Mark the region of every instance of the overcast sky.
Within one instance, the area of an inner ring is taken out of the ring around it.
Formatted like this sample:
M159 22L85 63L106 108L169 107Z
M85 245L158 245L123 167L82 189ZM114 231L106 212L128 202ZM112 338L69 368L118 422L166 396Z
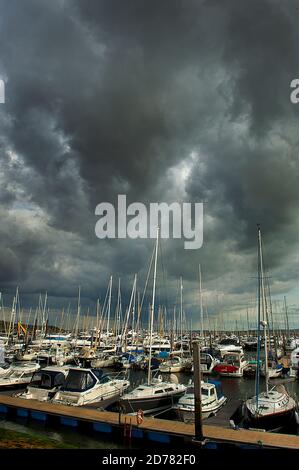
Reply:
M51 307L57 308L76 303L77 287L81 284L83 304L93 306L98 296L104 297L110 275L114 274L115 286L120 275L126 300L135 273L139 274L141 291L153 246L154 240L100 240L95 235L95 205L104 201L115 203L118 194L126 194L129 202L204 202L204 244L200 250L185 250L182 240L163 240L158 283L158 301L165 297L171 310L178 299L178 283L181 275L184 283L184 309L195 327L199 325L198 264L202 267L204 300L211 318L222 317L229 324L244 319L247 306L253 322L255 317L257 249L256 224L261 223L266 267L269 271L272 295L278 319L282 300L286 294L290 310L294 312L299 305L299 160L299 107L290 102L290 81L299 77L299 55L298 2L274 0L163 0L0 0L0 77L5 81L6 101L0 108L0 284L5 305L9 306L16 286L20 286L22 305L36 307L39 292L48 291ZM298 313L290 321L299 326Z

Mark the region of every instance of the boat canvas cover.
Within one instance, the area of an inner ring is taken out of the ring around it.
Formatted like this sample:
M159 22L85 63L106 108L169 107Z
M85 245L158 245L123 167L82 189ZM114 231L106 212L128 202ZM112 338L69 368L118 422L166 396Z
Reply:
M95 385L96 381L95 377L90 371L86 370L79 370L71 369L65 383L65 385L62 389L62 391L77 392L82 392L91 388Z

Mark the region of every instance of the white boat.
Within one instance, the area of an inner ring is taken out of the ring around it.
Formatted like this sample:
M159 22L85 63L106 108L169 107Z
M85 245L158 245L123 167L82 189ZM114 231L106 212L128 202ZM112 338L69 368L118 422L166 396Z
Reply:
M160 364L159 369L160 372L165 373L178 373L185 370L186 368L191 369L192 365L192 362L190 358L185 358L181 356L173 356L172 358Z
M299 338L289 338L289 340L287 340L285 347L286 351L290 352L299 347Z
M208 375L212 373L216 365L220 363L219 359L215 358L210 354L209 353L201 352L200 357L200 369L202 374ZM193 372L194 371L194 367L192 366L191 372Z
M4 377L8 375L11 368L11 366L7 363L5 363L0 365L0 378Z
M22 392L17 395L19 398L30 399L34 399L40 401L48 401L52 399L61 386L63 386L69 370L69 366L48 366L34 373L32 378L25 391Z
M151 367L148 367L148 372L147 383L142 384L123 396L119 402L126 413L135 413L139 410L142 410L144 414L150 413L169 408L185 393L187 387L182 384L178 384L177 376L172 375L169 382L163 381L161 374L158 378L152 378L152 374ZM156 283L159 228L157 230L157 237L153 255L154 263L153 282L152 299L150 313L149 355L149 364L152 364L153 342L153 326L155 306L155 295Z
M16 388L27 385L30 382L33 375L40 367L40 365L36 363L25 363L18 365L12 365L9 369L8 374L0 378L0 390L10 388Z
M153 353L158 352L164 351L168 351L168 353L171 349L171 345L170 340L166 339L155 339L157 340L153 340L151 348ZM149 343L144 342L144 348L145 350L149 350L150 346Z
M16 357L18 361L33 361L37 359L38 357L38 351L33 349L28 349L22 353L17 354Z
M98 356L91 361L91 367L95 368L99 368L112 367L114 364L117 358L117 356L115 355L105 353Z
M281 377L283 369L283 367L281 364L277 364L277 363L273 361L268 366L267 372L268 378L269 379L273 379ZM264 366L260 368L260 372L261 376L266 377L266 371L265 364Z
M265 391L260 392L259 374L256 375L256 395L246 400L242 407L242 418L244 427L262 429L266 431L280 431L285 428L295 425L298 420L297 406L295 401L288 393L283 385L279 385L269 390L268 344L267 331L268 333L267 312L266 306L267 304L263 265L262 244L260 227L258 226L258 299L258 338L261 338L261 326L263 330L263 338L265 361L264 365L265 377ZM258 347L257 356L257 363L260 364L260 347Z
M184 394L187 388L182 384L178 384L176 380L172 377L173 382L163 381L162 376L157 377L159 378L153 378L149 384L142 384L130 392L122 396L120 400L121 405L127 414L136 413L140 408L145 415L151 413L169 408Z
M245 427L263 429L267 431L281 430L284 426L288 426L295 418L296 410L296 402L287 392L283 385L274 386L270 391L265 391L259 394L257 400L256 396L246 400L244 408L244 423Z
M241 345L240 346L239 341L237 338L233 337L227 337L229 338L224 338L220 341L219 341L217 345L217 349L219 349L222 357L223 355L229 352L234 352L243 353L243 349Z
M294 369L299 369L299 347L298 347L292 351L291 356L291 367Z
M248 365L248 361L244 359L244 354L239 352L226 352L223 356L223 360L214 367L214 371L218 373L220 376L237 377L242 377L244 370Z
M227 399L223 394L221 387L221 383L218 381L205 382L203 380L201 383L201 399L202 419L205 419L211 416L216 414L222 406L226 403ZM175 411L177 416L181 421L188 422L194 422L195 418L195 406L194 389L192 388L187 390L186 394L181 397L178 402L173 408Z
M70 368L65 384L55 395L52 401L55 403L59 403L77 406L87 405L120 396L129 387L130 383L128 380L119 378L112 378L104 373L101 369L85 368Z

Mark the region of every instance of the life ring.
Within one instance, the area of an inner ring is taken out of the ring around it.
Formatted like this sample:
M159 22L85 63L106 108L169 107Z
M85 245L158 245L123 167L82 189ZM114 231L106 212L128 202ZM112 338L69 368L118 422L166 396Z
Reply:
M144 414L142 410L140 408L137 412L136 418L137 422L137 426L138 425L142 424L144 416Z

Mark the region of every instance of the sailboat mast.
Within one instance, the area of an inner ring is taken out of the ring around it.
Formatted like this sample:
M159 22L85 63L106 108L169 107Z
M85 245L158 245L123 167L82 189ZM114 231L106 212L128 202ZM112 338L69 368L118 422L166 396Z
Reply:
M152 297L151 311L150 318L150 339L149 337L150 343L149 353L148 372L148 385L150 385L151 379L151 369L152 347L153 325L154 318L155 296L156 284L157 262L158 249L159 231L159 227L157 227L157 234L155 251L154 268L153 288Z
M256 390L256 412L258 409L259 385L260 379L260 347L261 343L260 338L260 329L261 323L260 325L261 317L261 284L260 279L261 275L260 256L260 227L258 224L258 310L257 333L258 338L257 347L257 357L256 380L256 384L255 382Z
M110 278L109 288L109 292L108 309L107 325L107 329L106 336L107 334L107 339L109 338L109 334L110 318L111 305L112 287L112 275Z
M201 270L201 266L199 263L199 280L200 298L200 306L201 324L201 338L203 338L203 308L202 291L202 277Z
M268 324L266 299L265 288L264 269L263 262L262 243L262 239L261 232L259 237L260 251L261 273L261 282L262 294L263 316L262 327L264 328L264 332L265 352L265 378L266 390L266 394L268 397L269 389L269 385L268 381L269 377L268 368L268 349L267 330Z
M182 356L183 348L183 284L182 277L180 277L180 346L181 344L180 350Z
M78 340L79 324L80 317L81 299L81 288L79 285L78 290L78 295L77 312L77 317L76 326L75 335L76 341Z
M261 323L263 327L264 331L264 336L265 364L265 375L266 395L268 396L269 389L268 378L268 355L267 332L267 324L268 326L267 318L266 303L265 292L263 262L262 248L261 233L259 229L259 239L260 261L260 267L261 289L262 298L263 314L263 319Z
M289 338L289 327L288 312L286 300L286 296L284 296L284 307L285 311L286 327L286 334L288 340Z

